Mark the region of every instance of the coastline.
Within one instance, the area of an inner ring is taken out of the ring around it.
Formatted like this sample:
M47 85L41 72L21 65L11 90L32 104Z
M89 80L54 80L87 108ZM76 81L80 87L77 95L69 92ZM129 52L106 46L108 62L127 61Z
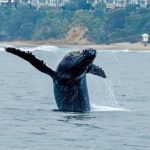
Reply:
M27 46L33 47L43 45L51 45L56 46L62 48L60 47L67 48L73 48L78 49L93 48L99 50L123 50L140 51L150 51L150 44L146 44L148 45L146 46L145 47L143 43L126 43L128 42L120 43L116 43L108 45L100 44L101 45L97 44L90 43L85 44L87 43L81 44L72 44L64 42L58 41L10 41L12 42L5 41L7 42L3 41L5 42L0 42L0 45L7 45L22 46L26 47Z

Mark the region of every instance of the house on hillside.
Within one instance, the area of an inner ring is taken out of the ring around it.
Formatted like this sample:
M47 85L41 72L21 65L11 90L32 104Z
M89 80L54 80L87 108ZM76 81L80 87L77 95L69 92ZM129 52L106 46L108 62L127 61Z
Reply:
M37 7L42 6L46 5L54 8L58 8L63 6L71 0L0 0L0 4L15 3L13 2L24 4L30 4L34 6L39 6Z
M58 8L63 6L68 2L71 0L29 0L30 2L30 4L35 5L46 5L54 8Z
M145 9L150 2L150 0L106 0L102 1L106 4L106 8L110 8L113 9L123 7L127 7L127 6L135 4L141 6L139 7L144 7Z
M0 4L3 4L14 3L14 0L0 0Z
M94 8L98 3L104 3L108 9L113 9L123 7L127 7L125 6L136 4L140 6L141 7L147 7L148 4L150 4L150 0L87 0L87 3L91 3ZM14 3L14 2L18 3L27 4L31 4L31 5L39 7L42 6L46 5L57 9L63 6L67 3L71 2L71 0L0 0L0 4ZM73 0L75 1L77 0Z
M30 4L35 6L39 6L46 5L52 7L60 7L64 5L66 3L70 1L68 0L19 0L19 3L25 3Z
M136 4L140 6L141 7L147 7L148 4L150 4L150 0L87 0L87 2L89 2L93 4L94 5L95 5L101 2L102 3L106 4L106 8L114 9L116 8L123 7L127 7L125 6Z
M8 0L0 0L0 3L2 4L5 3L3 4L8 3Z
M104 0L105 5L106 3L106 8L113 9L121 7L126 7L128 4L128 0Z
M128 0L128 5L136 4L140 6L141 7L147 7L148 4L150 4L150 0Z

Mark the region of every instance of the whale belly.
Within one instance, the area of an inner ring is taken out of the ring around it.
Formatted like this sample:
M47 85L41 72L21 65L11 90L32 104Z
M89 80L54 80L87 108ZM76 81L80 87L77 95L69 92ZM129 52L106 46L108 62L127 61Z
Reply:
M90 111L90 107L88 91L86 82L86 78L85 77L79 81L74 83L75 84L69 85L65 85L57 83L54 83L54 93L56 102L59 109L60 110L64 111L68 111L85 112Z

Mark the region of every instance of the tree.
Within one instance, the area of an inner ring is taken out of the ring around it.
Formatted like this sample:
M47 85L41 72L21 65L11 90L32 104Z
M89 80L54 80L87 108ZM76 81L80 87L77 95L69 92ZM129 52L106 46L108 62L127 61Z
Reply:
M106 22L107 28L109 32L113 32L119 28L123 28L125 23L125 18L127 13L125 9L118 9L120 10L116 10L109 14L106 20Z

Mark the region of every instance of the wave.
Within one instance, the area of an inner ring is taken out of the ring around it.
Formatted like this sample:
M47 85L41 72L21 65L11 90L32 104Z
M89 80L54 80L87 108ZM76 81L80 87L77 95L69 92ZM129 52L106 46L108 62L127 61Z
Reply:
M5 51L5 47L15 47L12 45L4 44L0 44L0 51Z
M48 45L34 46L35 47L31 46L20 46L12 45L4 44L0 44L0 51L6 51L4 50L6 46L7 47L12 47L20 49L23 51L31 51L29 52L39 51L54 52L60 52L58 53L63 52L68 52L76 50L77 49L69 48L62 48L52 45Z
M3 47L0 47L0 51L5 51Z
M138 52L141 53L150 53L150 50L142 50L140 51L136 51L138 54Z
M40 51L55 52L66 52L76 50L76 48L69 48L69 51L68 48L60 48L56 46L52 45L47 45L33 46L35 47L31 46L21 46L11 45L3 43L1 43L0 46L0 51L5 51L4 48L7 47L11 47L18 48L24 51ZM150 53L150 51L148 50L141 50L135 51L127 49L121 50L110 50L104 49L106 50L97 50L98 53L106 53L104 52L109 53L109 52L112 53L121 53L119 52L128 53Z
M21 48L22 50L27 51L45 51L54 52L59 50L60 48L57 47L52 45L40 45L42 46L32 47L25 47Z
M122 53L120 52L125 53L150 53L150 50L132 50L126 49L124 50L97 50L98 53L108 52L115 53Z
M96 51L101 53L102 52L110 52L114 53L123 52L127 53L130 52L134 52L128 49L122 50L117 50L113 49L111 50L105 49L103 50L98 50Z
M97 105L93 104L91 104L91 110L94 111L104 111L102 112L111 111L129 111L129 110L122 108L116 107L102 106Z
M23 47L19 46L12 45L6 44L0 44L0 51L6 51L4 50L6 46L7 47L11 47L18 48L24 51L44 51L55 52L59 50L61 49L56 46L50 45L44 45L32 47L28 46L30 47L21 46Z

